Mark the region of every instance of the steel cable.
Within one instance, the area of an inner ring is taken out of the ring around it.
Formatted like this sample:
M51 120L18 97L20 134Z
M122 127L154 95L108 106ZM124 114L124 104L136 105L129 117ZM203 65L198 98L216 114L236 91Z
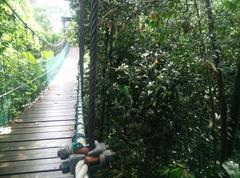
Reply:
M95 146L94 139L95 141L94 134L96 133L94 133L96 118L95 106L96 90L96 68L97 48L97 44L98 30L97 32L98 24L98 0L92 0L91 3L91 15L90 24L91 22L90 29L91 40L90 49L90 67L89 86L89 99L88 118L88 143L90 147L90 149L93 149Z

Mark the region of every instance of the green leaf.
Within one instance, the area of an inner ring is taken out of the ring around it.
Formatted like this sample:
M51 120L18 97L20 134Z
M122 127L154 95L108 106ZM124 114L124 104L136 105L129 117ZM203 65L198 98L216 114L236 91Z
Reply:
M224 163L223 162L222 166L230 177L232 178L236 178L239 177L240 173L239 165L233 161L228 161Z
M53 57L54 55L53 51L43 51L42 50L41 55L43 59L48 59Z
M240 0L225 0L223 3L225 7L230 8L228 9L234 10L238 8L239 8L240 4Z
M23 52L22 53L23 57L26 59L27 59L28 62L32 64L36 64L36 59L30 52L26 51L25 51Z
M162 176L168 175L170 170L168 167L165 167L161 169L160 174Z
M174 168L171 172L170 176L168 177L171 178L179 178L183 176L183 170L180 168Z

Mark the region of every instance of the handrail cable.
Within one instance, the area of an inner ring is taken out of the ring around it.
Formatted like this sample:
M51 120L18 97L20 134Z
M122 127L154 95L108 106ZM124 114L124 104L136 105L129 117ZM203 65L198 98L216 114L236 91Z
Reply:
M82 124L83 121L84 123L82 102L83 94L83 71L84 53L84 15L84 0L80 0L80 12L79 31L79 37L78 35L79 40L77 41L79 41L78 46L79 44L79 54L78 69L78 73L77 77L78 81L77 86L77 95L76 112L76 116L75 114L76 119L76 123L75 127L76 131L75 135L77 135L81 134ZM84 131L86 131L85 125L84 127ZM74 140L77 141L78 143L78 140Z
M29 26L17 13L6 0L4 0L4 2L9 8L13 13L23 24L23 25L31 31L33 35L37 36L40 40L48 44L49 45L53 45L51 44L47 41L42 38L31 28Z
M54 46L54 44L51 44L47 41L42 38L31 28L29 26L17 13L6 0L4 0L4 2L17 18L22 22L25 27L31 31L33 35L37 36L40 40L44 42L48 45ZM20 86L16 87L1 95L0 94L0 99L19 89L39 79L43 77L53 71L58 65L57 63L56 65L52 67L52 68L41 75L35 78L30 81L23 84L24 85L18 85ZM56 44L57 47L60 43L57 43L59 44ZM63 40L64 41L63 39L61 42L61 44Z
M90 65L89 84L89 97L88 116L88 131L87 129L88 135L88 142L90 149L93 149L95 146L95 132L96 116L95 105L96 105L95 101L96 97L96 66L97 50L98 26L98 0L92 0L91 3L91 10L90 29L91 40L90 51Z
M15 89L10 90L7 92L1 95L0 94L0 99L19 89L24 87L33 82L43 77L51 72L56 68L57 68L59 64L57 64L54 66L49 70L39 76L35 78L30 81L18 86L18 87L13 88ZM65 47L63 48L66 48L68 44L68 42Z

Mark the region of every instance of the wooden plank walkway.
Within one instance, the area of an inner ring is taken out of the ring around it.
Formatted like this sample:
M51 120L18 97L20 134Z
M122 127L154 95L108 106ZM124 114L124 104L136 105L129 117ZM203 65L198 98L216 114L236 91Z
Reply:
M68 55L61 69L55 78L48 87L32 105L30 108L25 111L22 115L11 127L11 134L0 135L0 177L11 178L55 178L72 177L69 175L63 175L59 169L60 163L62 162L57 156L57 151L60 145L65 144L70 144L71 138L74 134L75 114L74 106L76 102L76 86L77 82L76 78L77 72L78 48L70 48Z

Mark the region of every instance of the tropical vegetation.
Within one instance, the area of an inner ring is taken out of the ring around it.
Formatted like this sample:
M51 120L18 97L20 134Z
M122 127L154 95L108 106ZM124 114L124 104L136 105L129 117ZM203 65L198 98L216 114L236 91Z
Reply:
M240 69L239 50L240 30L239 26L240 12L240 0L234 0L151 0L147 1L133 0L120 1L110 0L104 0L99 3L99 10L97 72L97 138L102 141L107 142L117 154L116 158L109 169L100 172L97 177L105 177L124 178L128 177L169 178L213 178L239 175L239 153L240 85ZM90 15L90 2L85 0L86 12L85 26L89 27ZM85 103L87 103L88 87L88 77L89 67L85 65ZM79 1L70 0L72 8L75 12L79 11ZM86 28L86 49L89 49L89 29ZM79 22L79 17L76 12L76 22ZM75 28L76 35L79 29Z

